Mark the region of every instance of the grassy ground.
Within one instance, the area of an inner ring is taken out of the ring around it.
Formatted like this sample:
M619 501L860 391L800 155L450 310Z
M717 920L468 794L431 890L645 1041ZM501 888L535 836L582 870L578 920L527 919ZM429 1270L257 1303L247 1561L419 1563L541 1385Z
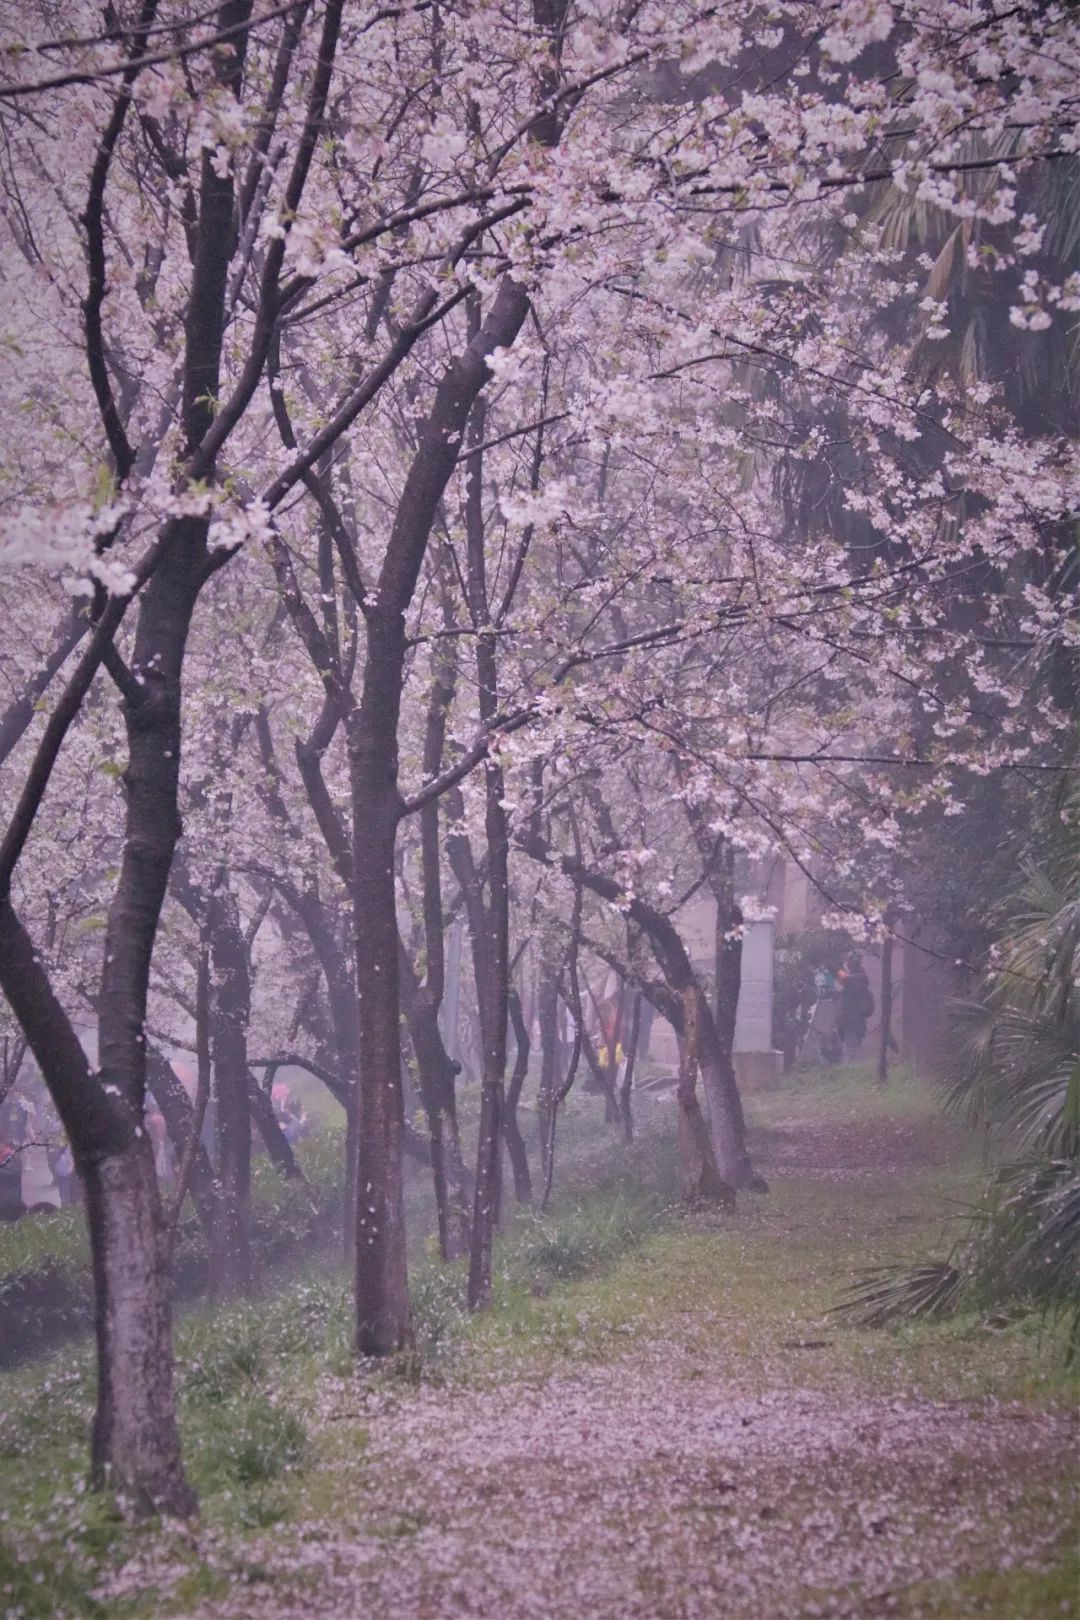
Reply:
M349 1308L340 1277L294 1278L263 1301L225 1313L190 1312L177 1344L185 1445L205 1509L198 1528L131 1528L80 1488L91 1375L85 1346L1 1380L0 1615L348 1616L394 1612L404 1617L579 1614L586 1620L792 1615L1037 1617L1076 1613L1074 1402L1059 1347L1035 1322L962 1320L875 1333L828 1314L861 1266L934 1247L946 1216L971 1196L978 1171L937 1117L932 1097L902 1073L884 1093L855 1071L807 1077L750 1100L756 1147L773 1189L727 1217L688 1214L678 1206L670 1104L642 1104L641 1142L628 1151L596 1131L596 1104L583 1100L565 1128L565 1195L551 1219L518 1218L503 1243L495 1309L479 1319L461 1313L461 1273L427 1259L415 1269L418 1351L376 1374L355 1375L349 1354Z

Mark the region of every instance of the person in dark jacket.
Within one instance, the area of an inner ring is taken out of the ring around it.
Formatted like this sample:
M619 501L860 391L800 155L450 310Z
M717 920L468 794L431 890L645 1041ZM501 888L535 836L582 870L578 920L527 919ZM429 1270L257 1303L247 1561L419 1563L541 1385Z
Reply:
M846 1061L855 1062L866 1036L868 1022L874 1010L875 1004L868 978L857 955L851 955L840 979L839 1008L837 1030Z

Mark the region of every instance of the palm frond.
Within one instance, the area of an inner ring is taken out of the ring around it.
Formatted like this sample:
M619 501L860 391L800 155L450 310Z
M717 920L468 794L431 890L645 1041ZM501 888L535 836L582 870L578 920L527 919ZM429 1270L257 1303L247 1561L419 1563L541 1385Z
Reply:
M956 1309L963 1292L964 1276L951 1259L933 1259L909 1264L897 1263L869 1268L852 1284L834 1312L865 1326L880 1327L902 1319L931 1319L946 1316Z
M966 1307L986 1309L1012 1303L1068 1318L1068 1357L1080 1354L1080 793L1073 789L1044 838L1038 860L1028 860L1003 920L1002 938L978 998L953 1004L951 1045L945 1062L945 1109L964 1115L1005 1158L989 1178L981 1203L967 1216L963 1232L947 1258L876 1267L857 1280L837 1309L863 1324L878 1326L904 1318L936 1318Z

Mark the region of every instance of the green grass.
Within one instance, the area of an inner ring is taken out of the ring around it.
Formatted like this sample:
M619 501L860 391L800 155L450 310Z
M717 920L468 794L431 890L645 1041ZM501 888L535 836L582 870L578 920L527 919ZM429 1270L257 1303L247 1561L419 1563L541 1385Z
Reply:
M678 1202L673 1110L642 1111L641 1140L629 1150L595 1125L598 1109L585 1099L565 1122L559 1196L549 1218L517 1212L498 1248L494 1309L474 1318L463 1310L464 1270L424 1255L412 1264L417 1350L357 1382L352 1375L350 1302L343 1275L297 1267L270 1295L223 1310L205 1304L184 1313L177 1330L177 1378L185 1452L209 1530L230 1538L232 1564L223 1572L196 1569L181 1540L168 1546L174 1566L169 1612L214 1596L225 1579L251 1577L259 1557L244 1539L274 1525L334 1517L341 1503L362 1500L367 1473L363 1388L374 1380L406 1402L418 1381L485 1385L511 1377L540 1381L561 1366L616 1356L641 1333L669 1333L700 1360L721 1356L741 1385L918 1394L933 1398L1059 1400L1073 1388L1052 1337L1033 1317L1004 1323L972 1318L879 1331L853 1327L828 1314L861 1266L932 1247L949 1212L975 1185L968 1165L909 1163L837 1180L827 1163L833 1124L897 1122L910 1146L908 1126L933 1125L932 1093L898 1077L886 1101L856 1073L803 1078L749 1101L760 1144L811 1142L826 1166L786 1167L767 1197L746 1197L732 1216L690 1215ZM154 1595L109 1589L104 1608L90 1596L103 1578L155 1543L153 1528L132 1529L81 1488L93 1381L89 1346L85 1342L0 1379L0 1546L0 1604L28 1616L157 1614ZM923 1614L1033 1616L1060 1591L1067 1576L1005 1576L924 1593ZM389 1518L373 1530L393 1540L418 1528Z
M89 1250L84 1216L80 1208L66 1208L47 1215L43 1214L0 1224L0 1278L40 1269L45 1265L89 1267Z
M798 1070L782 1078L776 1085L750 1093L746 1100L747 1113L753 1122L766 1126L780 1124L792 1126L806 1121L820 1125L836 1120L940 1120L940 1090L933 1081L919 1075L904 1063L891 1067L885 1086L877 1083L874 1065L862 1063L848 1066L816 1066Z

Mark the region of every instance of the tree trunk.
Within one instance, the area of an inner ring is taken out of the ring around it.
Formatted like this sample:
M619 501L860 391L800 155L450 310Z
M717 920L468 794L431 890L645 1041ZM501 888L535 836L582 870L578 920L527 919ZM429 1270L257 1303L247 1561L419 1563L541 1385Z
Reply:
M619 1106L624 1138L627 1143L633 1142L634 1132L632 1105L633 1079L641 1027L643 997L640 990L634 991L628 1036L625 1048L625 1065L619 1095Z
M409 993L410 1030L431 1140L431 1157L441 1252L445 1260L459 1259L469 1252L471 1237L468 1183L456 1110L456 1079L461 1067L449 1050L439 1021L446 985L446 979L439 800L435 797L420 810L420 838L425 968L424 986L420 987L411 963L403 950L403 970ZM435 779L442 769L447 725L456 687L457 666L454 640L437 642L433 652L433 678L426 716L423 755L424 781ZM445 547L438 567L442 590L444 623L452 624L453 612L449 597L450 556ZM455 968L453 1023L456 1019L458 962Z
M537 993L537 1005L541 1050L541 1065L537 1100L542 1176L546 1185L551 1147L556 1099L561 1080L561 1050L559 992L560 965L551 941L544 939L541 949Z
M182 1473L173 1395L170 1294L163 1219L149 1138L134 1138L128 1151L82 1164L95 1284L95 1323L98 1357L98 1389L91 1448L93 1484L114 1488L126 1509L137 1515L152 1513L186 1514L195 1510L195 1498Z
M517 1108L528 1070L530 1050L529 1034L518 991L511 990L509 998L509 1011L515 1034L517 1049L514 1068L507 1091L503 1122L503 1130L511 1165L517 1203L528 1206L532 1204L532 1182L526 1145L517 1119Z
M271 1161L285 1179L304 1181L304 1177L290 1143L284 1133L275 1114L271 1095L260 1086L255 1076L248 1071L248 1099L250 1114L259 1132Z
M401 988L416 1063L421 1096L428 1127L441 1256L447 1260L459 1259L469 1251L468 1184L457 1117L455 1087L458 1066L447 1053L439 1027L437 1011L433 1007L426 988L419 987L411 962L401 947Z
M125 838L119 877L109 913L99 999L99 1069L102 1088L119 1098L135 1125L142 1122L146 1087L146 1008L151 956L179 830L178 795L181 731L181 670L188 631L201 582L206 529L205 521L177 521L164 542L164 558L142 599L131 667L140 681L140 698L124 702L128 747ZM97 1296L99 1379L92 1454L96 1479L108 1478L140 1509L151 1502L172 1511L190 1512L194 1500L183 1476L173 1405L168 1287L162 1218L148 1142L144 1150L131 1147L121 1156L106 1155L83 1163Z
M476 1180L467 1302L473 1310L490 1303L494 1235L500 1216L509 986L509 843L503 770L491 752L484 761L487 900L469 909L483 1052ZM486 416L484 399L476 399L468 426L471 452L466 478L467 593L474 631L479 717L485 727L494 724L499 702L496 642L487 590L483 498L483 444ZM473 342L480 337L478 300L470 301Z
M686 987L683 993L682 1031L679 1042L680 1064L677 1094L680 1112L679 1133L684 1175L684 1193L688 1200L718 1203L725 1207L734 1206L732 1183L717 1163L713 1147L714 1133L710 1133L697 1101L696 1083L703 1014L710 1011L697 984Z
M889 1053L892 1040L893 966L894 940L890 932L883 941L882 955L880 1034L877 1061L877 1083L884 1086L888 1081Z
M587 1031L583 1029L581 1037L582 1049L593 1084L585 1086L585 1090L601 1095L604 1100L604 1118L606 1124L618 1124L620 1117L612 1068L613 1041L606 1046L603 1061Z
M721 1043L705 996L695 981L694 993L698 1003L699 1036L698 1059L708 1110L710 1131L715 1159L721 1175L731 1187L765 1191L768 1185L753 1168L746 1145L746 1126L730 1046Z
M210 1252L213 1248L219 1198L216 1180L211 1162L201 1141L191 1142L196 1123L195 1111L186 1091L166 1058L157 1049L149 1047L147 1057L148 1086L161 1112L174 1147L178 1166L182 1166L189 1154L191 1158L189 1185L193 1203Z
M210 908L211 955L214 973L211 1014L220 1208L212 1280L215 1291L226 1296L249 1292L253 1281L251 1242L251 1118L247 1040L247 1028L250 1009L250 976L246 949L239 924L235 895L226 889L213 896Z
M671 920L635 896L625 908L629 918L649 940L672 996L671 1016L677 1029L683 1020L688 997L693 1000L696 1037L694 1069L699 1061L709 1109L709 1124L714 1160L732 1187L765 1190L765 1182L755 1173L746 1147L745 1124L730 1051L725 1052L719 1040L712 1010L698 980L685 947ZM621 885L614 879L585 867L579 855L553 858L546 845L534 838L523 837L520 844L536 859L559 866L574 881L615 904L626 902Z
M120 1098L96 1084L80 1042L8 897L0 897L0 984L31 1045L71 1143L76 1165L85 1185L95 1295L98 1394L92 1442L93 1476L116 1486L133 1512L158 1511L182 1516L194 1511L195 1499L184 1475L174 1409L169 1291L163 1220L154 1173L152 1148Z
M352 751L355 947L360 1033L360 1059L357 1122L355 1267L356 1289L356 1347L361 1354L379 1356L393 1353L411 1342L412 1328L408 1289L403 1200L403 1102L400 1068L400 1016L394 854L398 814L396 782L396 734L401 670L391 642L388 658L383 627L369 621L368 675L360 742ZM398 685L384 706L378 690L384 673Z

